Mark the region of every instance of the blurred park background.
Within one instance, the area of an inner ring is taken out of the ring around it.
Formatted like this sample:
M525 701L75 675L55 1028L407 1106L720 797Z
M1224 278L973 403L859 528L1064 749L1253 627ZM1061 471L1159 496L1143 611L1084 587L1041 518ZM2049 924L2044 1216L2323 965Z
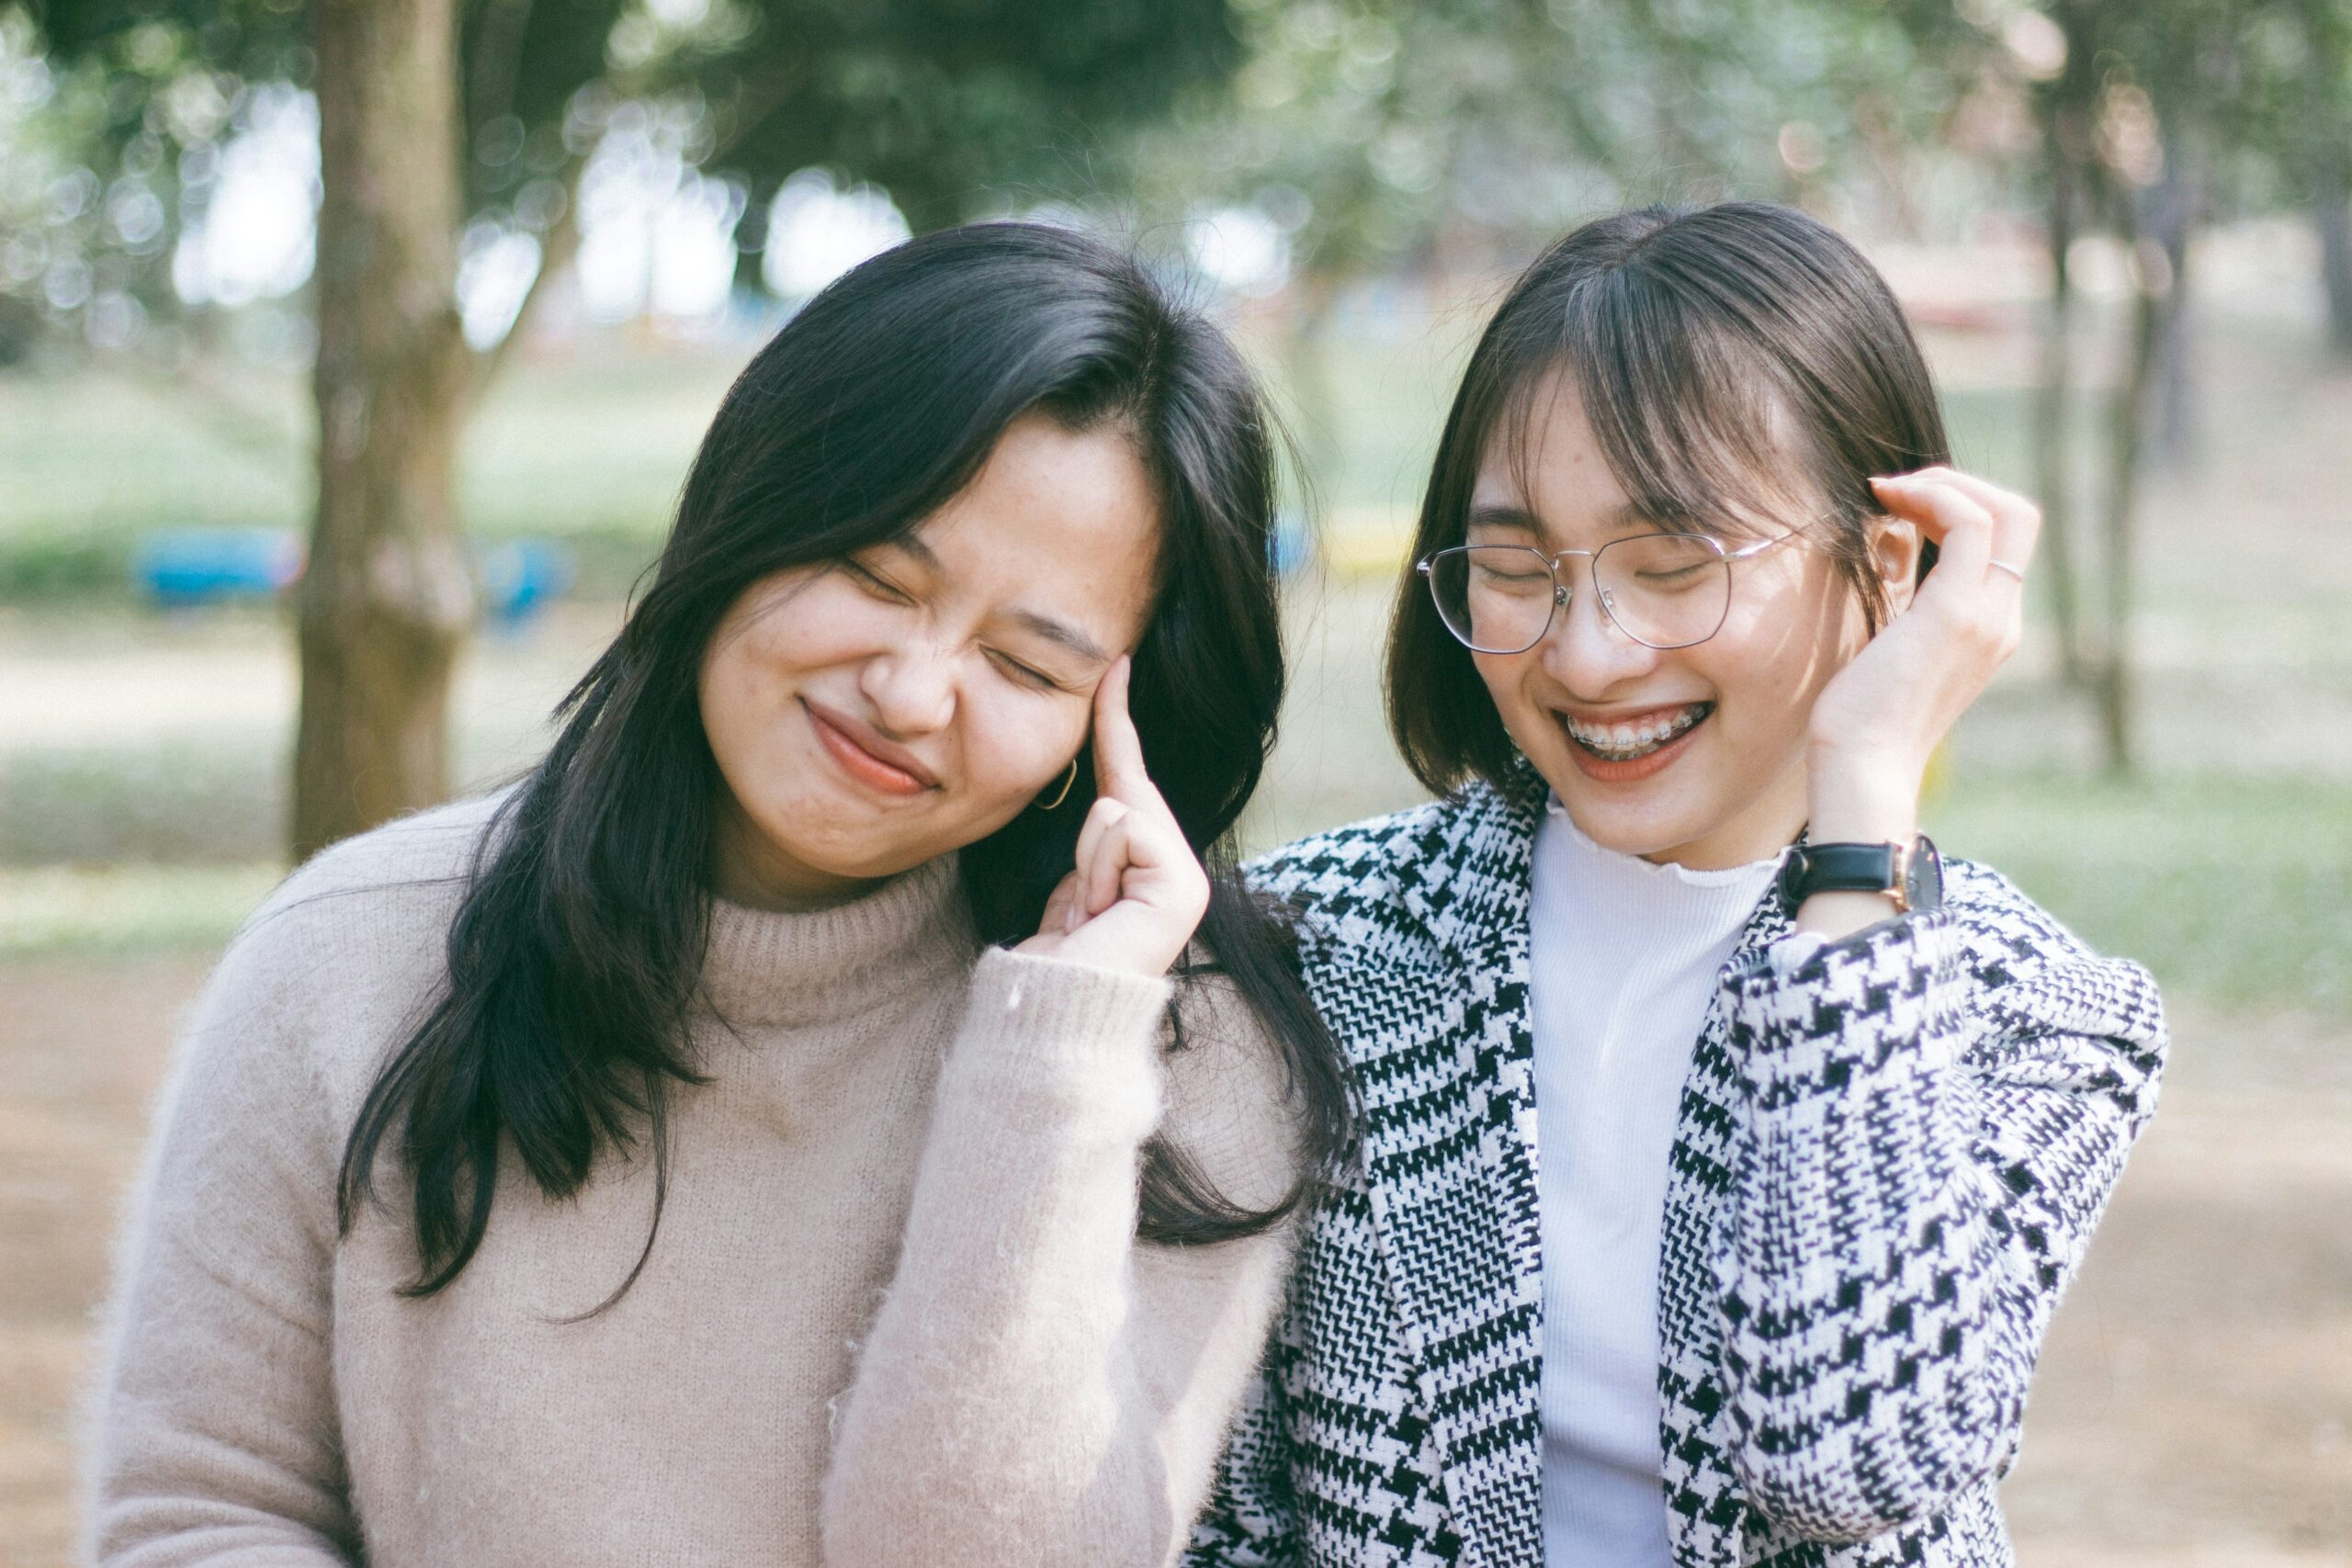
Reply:
M1632 201L1744 196L1799 203L1842 227L1885 268L1929 346L1967 465L2041 496L2050 514L2029 645L1951 744L1929 818L1948 851L1994 861L2099 945L2148 962L2177 1014L2167 1100L2052 1337L2008 1503L2027 1568L2352 1564L2352 0L0 0L0 1564L62 1563L73 1539L74 1405L113 1226L176 1023L228 934L300 851L528 764L551 705L615 629L721 389L755 346L830 276L911 231L980 215L1024 214L1111 231L1229 321L1275 389L1307 468L1285 519L1298 682L1252 839L1260 844L1415 799L1384 735L1374 678L1385 611L1453 368L1514 268L1577 219Z

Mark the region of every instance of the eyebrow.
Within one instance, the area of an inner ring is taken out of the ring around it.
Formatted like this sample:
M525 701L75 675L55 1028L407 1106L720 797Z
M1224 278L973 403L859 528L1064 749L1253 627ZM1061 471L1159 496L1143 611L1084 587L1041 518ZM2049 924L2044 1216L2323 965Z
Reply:
M1541 536L1544 531L1539 517L1523 506L1498 502L1472 505L1465 519L1464 530L1479 527L1511 529ZM1601 523L1612 532L1625 533L1656 528L1658 525L1632 503L1626 502L1602 514Z
M1505 503L1473 504L1468 513L1465 521L1465 530L1480 527L1509 529L1540 535L1542 531L1540 525L1533 515L1523 508Z
M1053 643L1084 660L1096 664L1108 664L1112 658L1091 636L1070 623L1027 609L1015 607L1005 613L1031 634ZM933 571L942 570L942 563L933 549L916 534L910 533L887 542Z
M1008 612L1011 617L1035 635L1056 644L1091 663L1108 664L1111 656L1082 630L1069 623L1025 609L1015 608Z
M941 563L935 552L917 533L910 532L883 542L889 547L897 548L914 558L927 568L935 570L940 569Z

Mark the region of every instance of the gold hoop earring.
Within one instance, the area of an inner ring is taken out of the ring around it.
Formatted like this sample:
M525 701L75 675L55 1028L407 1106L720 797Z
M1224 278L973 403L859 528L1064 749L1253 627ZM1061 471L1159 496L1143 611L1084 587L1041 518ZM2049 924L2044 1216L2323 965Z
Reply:
M1074 756L1069 765L1068 773L1060 789L1052 801L1035 803L1039 809L1048 811L1056 809L1063 804L1073 787L1078 772L1078 759Z

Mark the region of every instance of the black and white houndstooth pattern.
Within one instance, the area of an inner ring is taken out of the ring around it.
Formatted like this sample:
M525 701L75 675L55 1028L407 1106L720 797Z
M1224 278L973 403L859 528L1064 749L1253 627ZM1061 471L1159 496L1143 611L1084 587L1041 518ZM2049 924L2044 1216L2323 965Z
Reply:
M2026 1387L2044 1329L2154 1100L2166 1040L2154 984L2137 965L2098 958L1997 874L1954 862L1942 913L1895 920L1806 953L1778 896L1767 895L1729 965L1696 1049L1671 1158L1659 1279L1663 1497L1679 1568L1876 1568L1882 1564L2000 1565L2012 1560L1992 1489L2015 1455ZM1309 988L1351 1057L1364 1115L1362 1151L1308 1224L1291 1296L1187 1559L1190 1568L1271 1565L1533 1568L1541 1564L1541 1280L1527 975L1529 863L1544 786L1524 770L1512 783L1307 840L1259 863L1254 874L1305 914Z

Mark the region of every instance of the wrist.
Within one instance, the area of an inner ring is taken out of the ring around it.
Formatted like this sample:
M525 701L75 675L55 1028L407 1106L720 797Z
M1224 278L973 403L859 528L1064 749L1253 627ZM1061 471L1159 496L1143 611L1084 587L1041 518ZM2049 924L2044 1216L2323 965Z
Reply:
M1808 774L1807 837L1814 842L1906 843L1918 832L1919 799L1925 769L1883 760L1861 759L1817 750L1811 759Z

